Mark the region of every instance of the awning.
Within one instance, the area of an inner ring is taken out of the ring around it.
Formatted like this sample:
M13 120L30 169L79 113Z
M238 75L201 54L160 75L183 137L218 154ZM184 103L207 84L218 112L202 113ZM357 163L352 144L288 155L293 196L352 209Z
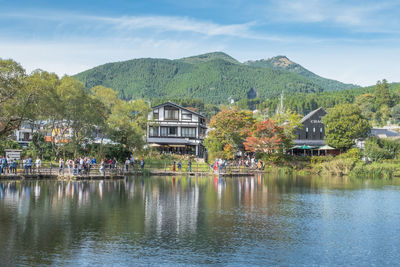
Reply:
M313 147L305 145L299 147L296 149L303 149L306 150L314 148Z
M319 147L318 150L334 150L336 149L330 146L326 145L325 146Z
M185 145L169 145L169 147L179 148L183 148L187 146Z
M156 144L149 144L150 147L159 147L162 145Z

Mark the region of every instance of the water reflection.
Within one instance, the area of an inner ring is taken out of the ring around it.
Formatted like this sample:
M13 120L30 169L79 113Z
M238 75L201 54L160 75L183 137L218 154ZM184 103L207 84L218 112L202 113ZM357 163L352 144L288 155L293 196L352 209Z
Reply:
M393 203L400 201L398 180L368 180L341 178L260 176L255 177L233 178L211 177L207 178L185 177L137 178L109 181L0 181L0 257L5 265L61 265L68 266L101 264L112 264L117 256L121 265L171 263L191 264L195 263L272 264L307 264L311 263L344 264L337 256L345 257L349 260L356 260L358 252L370 252L378 246L390 248L385 256L373 255L385 263L395 262L397 255L393 249L400 245L393 235L400 234L398 223L400 216L399 210ZM354 253L342 249L351 242L358 242L352 246Z

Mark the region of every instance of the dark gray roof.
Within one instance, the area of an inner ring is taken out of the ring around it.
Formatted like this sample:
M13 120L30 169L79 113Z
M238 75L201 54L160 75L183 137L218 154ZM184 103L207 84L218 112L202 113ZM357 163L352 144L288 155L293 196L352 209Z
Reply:
M372 136L381 137L399 137L400 135L400 133L397 132L393 130L381 128L372 128L370 133Z
M189 112L199 116L205 118L205 116L199 113L183 107L175 103L168 101L168 102L152 107L152 109L154 109L164 106L168 105L173 106L177 108L182 109Z
M301 145L318 146L323 146L325 145L325 141L323 140L304 140L297 139L293 140L293 142L295 145Z
M302 123L309 119L310 118L319 111L322 110L326 113L326 111L321 107L317 109L312 111L302 118L304 119L301 120L301 124Z

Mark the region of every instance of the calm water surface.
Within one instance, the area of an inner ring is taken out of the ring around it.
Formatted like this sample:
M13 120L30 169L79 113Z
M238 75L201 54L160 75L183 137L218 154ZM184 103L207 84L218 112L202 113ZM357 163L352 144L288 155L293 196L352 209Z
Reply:
M369 180L341 178L261 176L253 178L177 178L169 177L131 178L119 181L64 182L54 181L0 181L0 266L107 266L216 264L223 265L349 265L367 266L400 265L400 180Z

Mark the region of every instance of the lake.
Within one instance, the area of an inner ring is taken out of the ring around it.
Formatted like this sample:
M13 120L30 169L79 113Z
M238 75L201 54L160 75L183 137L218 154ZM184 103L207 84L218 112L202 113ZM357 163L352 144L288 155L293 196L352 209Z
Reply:
M148 178L132 177L125 180L105 181L0 181L0 266L94 266L183 265L298 265L353 265L364 266L400 265L400 180L377 180L324 177L306 177L274 175L266 175L252 178L182 177L152 177Z

